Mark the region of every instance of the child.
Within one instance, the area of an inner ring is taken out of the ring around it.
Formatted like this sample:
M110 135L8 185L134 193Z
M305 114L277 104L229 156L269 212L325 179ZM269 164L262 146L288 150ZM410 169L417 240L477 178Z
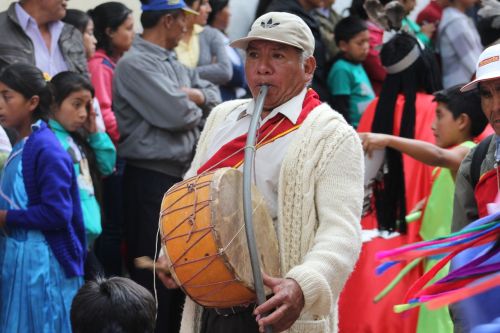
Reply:
M4 333L24 332L33 333L71 332L69 313L71 301L83 282L83 265L86 245L84 228L77 183L71 160L45 122L52 99L49 87L41 71L34 66L23 64L15 64L5 68L0 75L0 124L13 130L19 139L15 144L3 171L0 186L0 331Z
M95 240L102 230L100 209L95 190L101 182L100 175L108 175L113 172L116 159L116 152L113 144L106 132L97 132L96 115L92 107L92 102L94 91L90 81L81 75L73 72L61 72L52 78L51 85L54 98L54 103L49 124L65 151L67 151L72 160L77 177L84 222L87 238L87 243L90 248ZM81 134L82 129L85 133L86 137Z
M420 232L422 239L428 240L451 233L451 224L453 205L454 179L461 162L475 144L471 141L482 133L488 122L481 109L480 98L476 92L460 93L460 85L435 93L436 109L436 117L432 127L436 141L436 146L424 141L409 139L391 135L368 133L360 133L365 151L370 155L373 150L388 147L395 149L429 165L438 166L433 171L433 182L430 194L426 201ZM453 326L446 307L432 312L422 307L419 314L417 332L453 332ZM429 270L434 264L435 260L430 260L425 263L425 269ZM443 270L438 277L442 277L447 273Z
M328 84L331 95L333 95L333 108L344 116L351 125L356 128L360 118L368 104L374 99L375 95L367 75L361 64L367 57L369 50L369 33L365 22L354 16L342 19L334 29L335 40L340 50L337 61L335 61L328 75Z
M72 25L82 33L84 47L87 60L91 59L94 55L96 51L96 47L97 41L94 35L94 25L93 21L88 14L80 10L76 9L69 9L66 11L66 15L63 19L64 22ZM94 96L93 103L93 108L96 113L96 117L97 127L99 131L105 131L105 126L103 116L100 110L100 105L98 99Z
M74 333L106 333L110 332L131 333L153 333L155 325L155 321L156 309L155 302L150 292L143 287L129 279L120 277L113 277L109 279L98 278L94 281L89 281L79 290L73 301L71 308L71 322Z

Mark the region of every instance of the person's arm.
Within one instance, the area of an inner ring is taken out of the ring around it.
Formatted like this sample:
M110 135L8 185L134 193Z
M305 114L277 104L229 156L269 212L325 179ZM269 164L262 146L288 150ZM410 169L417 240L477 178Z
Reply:
M456 19L449 24L444 31L444 38L450 39L450 44L461 63L470 73L474 73L476 69L476 63L481 50L477 50L472 31L468 31L469 27L463 25L465 24L462 20Z
M162 71L157 70L158 64L150 59L140 58L142 59L122 59L115 72L114 81L114 91L120 94L134 110L138 112L145 121L158 128L174 131L181 131L194 128L199 124L202 118L202 111L172 79ZM204 98L207 100L207 93Z
M309 194L314 196L317 215L317 226L309 226L316 228L310 249L303 258L302 262L286 273L281 285L283 289L276 285L276 281L267 280L266 284L282 291L279 296L276 292L278 300L271 298L265 303L256 308L255 314L259 314L276 309L281 318L273 317L260 318L259 322L261 326L275 323L282 328L282 319L289 323L295 321L300 313L310 313L320 316L328 316L335 304L357 260L361 247L361 230L360 221L362 208L363 188L363 154L360 142L353 129L349 127L349 131L338 128L336 137L331 140L325 140L325 145L334 145L323 151L321 166L314 178L313 192ZM284 303L279 307L279 299L288 300L287 293L292 294L290 304ZM303 308L297 314L295 307L303 304ZM292 313L298 316L293 321L289 318ZM300 287L300 292L296 292L295 283ZM279 310L283 306L291 311Z
M203 103L200 104L200 106L203 110L205 115L209 112L216 106L222 102L219 88L211 82L207 80L201 79L196 71L188 68L191 84L190 88L199 90L199 91L203 96Z
M106 133L97 132L90 135L88 139L88 143L94 152L96 158L98 170L104 177L114 172L116 161L116 150L113 143L110 138Z
M458 146L451 149L444 149L427 142L419 140L404 138L397 136L374 133L358 133L363 143L363 148L370 157L374 150L381 149L388 147L392 148L410 156L415 159L428 165L443 167L450 169L452 173L456 173L462 161L469 151L467 147Z
M80 203L73 202L72 191L73 179L76 183L73 166L68 154L60 148L56 149L47 145L40 150L38 154L36 176L35 182L40 195L40 203L35 205L28 206L26 210L8 210L6 217L6 225L9 227L18 227L27 229L46 230L55 230L67 228L71 220L74 208L73 206Z
M112 109L112 87L113 73L111 68L107 68L105 64L101 64L95 65L91 63L89 66L91 73L91 80L95 90L95 96L99 102L101 112L107 132L111 138L115 143L119 141L119 130L115 115Z
M206 32L208 39L209 50L204 52L211 52L212 63L197 66L195 70L198 72L200 78L211 82L217 85L223 85L230 81L233 74L231 62L226 52L223 39L218 33L218 32L206 26L205 29L211 29Z

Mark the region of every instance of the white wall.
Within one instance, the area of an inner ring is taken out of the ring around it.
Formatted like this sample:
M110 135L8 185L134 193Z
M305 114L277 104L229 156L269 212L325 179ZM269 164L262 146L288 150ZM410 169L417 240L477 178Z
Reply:
M89 9L93 8L102 3L110 1L111 0L68 0L68 8L73 8L83 10L85 11ZM133 10L134 19L136 24L137 31L141 30L139 21L140 13L140 0L124 0L118 1L124 4L128 7ZM10 4L15 1L11 0L0 0L0 11L6 10Z
M228 31L231 38L239 36L250 27L254 15L258 0L230 0L230 6L232 10L232 19ZM70 0L68 3L68 8L74 8L83 10L87 10L110 0ZM136 30L138 32L142 30L140 26L140 0L122 0L121 2L133 10ZM344 9L349 7L352 0L336 0L334 7L337 12L342 14L347 15L347 11L344 12ZM410 16L414 19L418 13L430 0L417 0L417 6ZM0 11L4 11L14 0L0 0Z

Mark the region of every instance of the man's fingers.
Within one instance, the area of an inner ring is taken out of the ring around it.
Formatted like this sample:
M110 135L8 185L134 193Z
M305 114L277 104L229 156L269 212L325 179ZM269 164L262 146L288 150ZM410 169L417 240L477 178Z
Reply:
M272 289L276 286L280 284L282 279L280 278L274 278L269 275L265 274L267 273L262 272L263 281L264 285Z
M286 314L286 310L288 309L288 306L284 305L282 305L273 312L268 315L269 316L262 317L258 320L258 324L262 326L267 326L272 325L278 322L283 319Z
M270 312L272 311L283 303L282 296L278 294L276 295L275 295L265 302L257 307L254 311L254 315L257 315Z

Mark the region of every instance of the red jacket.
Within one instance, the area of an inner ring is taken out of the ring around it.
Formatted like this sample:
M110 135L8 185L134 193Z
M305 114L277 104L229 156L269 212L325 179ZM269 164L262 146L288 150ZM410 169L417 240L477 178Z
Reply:
M103 117L106 130L115 145L118 143L120 136L117 123L114 112L112 109L112 81L116 64L110 59L102 49L98 49L92 58L88 61L88 65L92 83L95 90L95 95L98 99Z

